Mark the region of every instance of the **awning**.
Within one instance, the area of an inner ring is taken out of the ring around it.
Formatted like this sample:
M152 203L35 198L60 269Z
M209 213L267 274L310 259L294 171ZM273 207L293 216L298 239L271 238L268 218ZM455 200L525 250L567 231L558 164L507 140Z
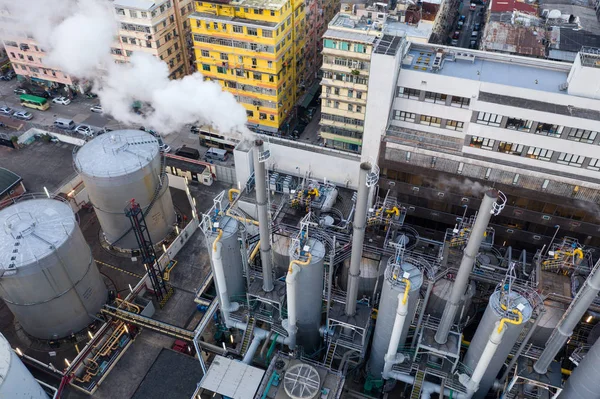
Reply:
M309 89L304 95L304 98L301 100L300 105L302 107L307 108L310 103L314 98L319 89L320 85L320 81L317 80Z

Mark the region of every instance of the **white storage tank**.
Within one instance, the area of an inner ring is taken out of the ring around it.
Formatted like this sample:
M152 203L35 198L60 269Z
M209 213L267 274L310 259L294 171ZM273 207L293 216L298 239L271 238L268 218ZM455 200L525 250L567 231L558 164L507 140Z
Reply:
M9 343L4 336L0 333L0 398L13 399L49 399L49 397L22 362L18 355L14 352Z
M90 199L102 228L105 238L110 245L126 250L137 249L138 245L129 220L125 214L125 209L132 198L144 209L145 219L153 244L158 244L172 231L176 218L168 183L168 178L165 171L164 158L159 149L159 141L151 134L138 130L118 130L99 136L88 142L74 154L74 167L82 177Z
M15 316L22 327L28 334L41 339L55 339L64 337L83 329L93 321L93 317L105 303L107 296L107 289L92 257L91 251L83 236L70 206L64 202L44 197L20 201L0 211L0 295Z

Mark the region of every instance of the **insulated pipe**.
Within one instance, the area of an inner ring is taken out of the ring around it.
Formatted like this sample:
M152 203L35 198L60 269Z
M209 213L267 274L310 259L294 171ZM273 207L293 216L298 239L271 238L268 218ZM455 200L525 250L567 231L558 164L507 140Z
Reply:
M591 399L600 397L600 385L598 382L598 376L600 376L600 339L598 339L590 349L577 368L572 373L566 382L561 393L558 397L560 399Z
M246 364L251 364L253 359L256 352L260 346L262 341L265 337L260 334L254 334L254 337L250 345L247 350L245 355L242 361Z
M230 322L230 312L235 311L239 308L239 304L235 303L231 303L228 295L226 279L224 272L221 253L222 245L219 241L222 232L220 229L218 236L213 245L213 252L212 257L215 277L217 282L218 292L222 315L226 325L229 326Z
M469 282L469 277L489 222L493 211L493 207L498 197L498 192L492 189L486 192L480 206L479 211L471 231L458 272L455 279L450 297L445 307L440 323L439 328L435 336L435 341L440 344L445 344L449 333L457 312L461 298L464 294Z
M534 370L541 375L546 373L550 364L572 334L575 327L579 322L597 295L600 290L600 273L598 270L600 263L599 259L591 273L563 316L563 317L547 342L544 350L537 361L534 365Z
M408 296L410 289L410 281L404 277L402 280L405 284L405 292L398 294L398 298L397 313L394 322L392 333L385 358L384 370L382 375L384 379L387 379L390 372L391 372L393 365L401 362L405 359L403 355L397 356L398 347L408 312Z
M356 312L356 306L360 274L360 266L362 259L363 247L365 232L368 202L369 192L369 188L367 185L367 176L371 168L371 164L367 162L362 162L360 166L357 199L354 217L350 267L348 277L348 284L345 311L346 315L353 316Z
M254 159L256 200L258 209L258 216L260 240L260 250L263 280L263 291L270 292L274 289L273 276L272 255L270 241L270 224L267 206L267 198L266 177L265 162L261 162L259 157L263 150L263 140L255 140Z
M292 262L289 269L286 279L286 285L288 308L288 324L287 328L289 341L290 341L288 345L291 350L294 350L296 345L297 321L296 307L297 295L297 277L301 270L299 265Z

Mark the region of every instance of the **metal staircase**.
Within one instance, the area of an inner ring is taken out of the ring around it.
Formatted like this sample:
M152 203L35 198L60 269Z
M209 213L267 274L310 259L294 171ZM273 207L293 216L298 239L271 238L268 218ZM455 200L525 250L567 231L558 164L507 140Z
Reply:
M417 373L416 373L413 385L413 390L412 388L410 399L419 399L421 394L422 385L425 377L425 372L419 369L417 369Z
M254 327L255 327L256 321L254 317L250 317L248 321L246 329L244 333L243 338L242 345L240 349L240 355L244 356L249 346L252 339Z
M337 345L337 341L330 341L329 344L328 351L325 359L324 366L330 370L333 362L336 349Z
M115 308L111 306L105 305L101 312L111 316L132 324L142 327L148 328L168 336L189 341L193 340L195 333L192 331L150 318L145 316L122 309Z

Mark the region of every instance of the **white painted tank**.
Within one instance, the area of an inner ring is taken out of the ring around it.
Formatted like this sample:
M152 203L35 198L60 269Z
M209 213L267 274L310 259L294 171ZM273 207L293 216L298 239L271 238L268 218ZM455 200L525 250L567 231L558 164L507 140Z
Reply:
M14 352L9 343L4 336L0 333L0 398L5 399L50 399L42 388L22 362L18 355Z
M221 253L224 271L226 277L227 291L231 299L238 302L243 301L246 291L246 281L243 275L243 264L241 250L238 235L238 222L231 217L225 216L219 221L219 227L222 231L222 235L219 241L222 245ZM218 231L210 231L207 235L207 243L209 246L209 253L212 253L212 246L218 235ZM214 267L211 256L211 267L214 274ZM216 289L219 289L216 279L215 280Z
M139 130L120 130L99 136L88 142L74 154L74 167L82 177L90 199L93 205L107 242L116 247L127 250L137 249L138 245L129 220L125 214L125 209L131 199L136 199L145 213L145 219L153 244L159 243L172 231L176 216L172 201L158 140L150 134Z
M18 202L0 211L0 295L27 333L39 339L55 339L64 337L83 329L93 321L93 317L107 300L107 289L92 257L91 251L81 232L71 208L66 202L44 198L34 198Z

